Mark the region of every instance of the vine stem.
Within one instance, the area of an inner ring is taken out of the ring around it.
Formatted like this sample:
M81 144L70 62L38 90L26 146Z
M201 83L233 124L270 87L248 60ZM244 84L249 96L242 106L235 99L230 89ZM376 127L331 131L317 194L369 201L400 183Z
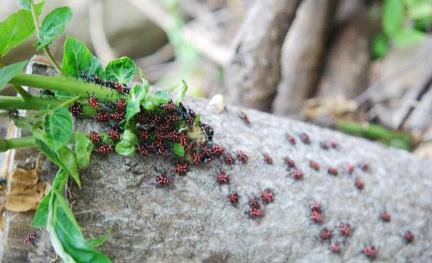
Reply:
M9 82L14 85L24 86L28 86L41 89L46 89L60 91L84 97L88 97L92 95L97 97L102 100L114 100L122 95L115 90L111 89L98 85L84 82L80 80L70 78L56 77L37 75L25 74L21 73L14 76Z
M66 76L64 72L58 64L52 54L48 46L47 46L43 48L43 49L49 59L51 63L58 73L62 75L62 76ZM35 6L33 0L31 0L30 3L31 8L31 12L35 29L38 40L40 41L40 32L38 20L35 9Z
M31 98L33 96L30 94L20 86L14 85L13 86L13 87L17 92L18 93L20 94L23 99L23 100L27 100Z
M0 152L4 152L10 150L10 149L21 148L35 147L36 146L34 137L32 136L28 136L26 137L17 138L11 139L0 139Z

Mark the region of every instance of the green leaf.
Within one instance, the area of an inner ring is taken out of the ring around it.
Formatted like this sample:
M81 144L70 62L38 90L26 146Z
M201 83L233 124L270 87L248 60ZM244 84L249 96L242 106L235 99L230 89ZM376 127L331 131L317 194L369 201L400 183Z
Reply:
M50 190L45 196L39 204L35 212L32 222L31 226L34 227L46 227L47 223L48 212L49 206L49 202L51 198L52 193Z
M99 61L89 50L84 43L70 36L68 36L65 41L64 46L64 54L62 64L62 68L65 73L70 76L75 77L79 77L80 74L85 72L90 75L96 74L100 76L103 74L103 69Z
M14 13L1 22L0 23L0 57L5 55L12 49L18 46L34 33L34 28L33 20L30 10L22 9L15 13ZM35 6L36 14L38 17L44 5L44 1Z
M153 94L149 93L147 94L143 104L143 107L147 110L152 110L156 108L157 106L168 103L170 98L168 92L164 90L161 90L156 92Z
M57 108L51 113L46 116L45 121L45 129L47 141L48 145L55 151L56 151L69 142L73 132L73 122L71 113L65 108L61 107L62 108Z
M18 0L18 5L22 8L27 10L31 10L31 0Z
M179 105L184 98L188 89L188 87L187 83L183 80L182 80L178 90L177 93L177 94L174 100L175 105L179 106Z
M403 25L404 16L403 11L403 4L402 0L384 0L382 10L382 25L384 32L387 36L392 37L398 33L401 29Z
M35 134L33 131L33 136L35 136L35 142L40 151L45 154L48 159L55 164L60 167L63 167L62 161L59 158L55 152L50 149L50 148L43 140L36 138Z
M90 164L91 158L91 154L94 148L94 144L91 141L86 133L81 132L77 132L75 136L75 155L77 160L78 166L80 169L84 169L88 167Z
M72 16L72 10L68 7L60 7L50 12L44 19L42 25L40 29L39 37L40 41L36 43L37 49L42 49L50 44L63 33L65 28L65 24L69 22Z
M382 34L380 34L373 38L372 45L372 54L374 58L379 58L384 56L387 54L389 47L388 41L386 37Z
M107 66L105 71L106 73L106 78L109 80L113 80L123 84L127 84L131 82L136 74L137 68L133 60L128 57L121 57L121 58L111 61Z
M129 124L131 120L140 110L140 106L143 100L144 100L149 89L149 83L145 80L144 79L142 84L138 84L133 87L130 92L130 96L128 99L127 103L125 121L126 119L126 127L130 125Z
M181 144L177 143L173 143L172 148L172 152L178 156L183 157L185 155L185 151L183 146Z
M135 147L138 141L136 136L134 132L133 131L129 129L125 129L125 130L121 136L120 141L116 146L115 149L118 154L125 156L133 156L135 153Z
M427 35L427 34L424 33L413 29L409 30L406 30L398 32L393 38L393 42L396 47L401 48L416 44L426 39Z
M27 61L23 61L17 63L6 66L7 67L0 68L0 91L4 88L9 81L16 75L22 71L27 63Z
M81 187L81 184L79 175L78 166L76 158L74 154L68 147L64 146L59 149L58 153L59 159L60 159L62 163L62 167L74 180L79 187Z

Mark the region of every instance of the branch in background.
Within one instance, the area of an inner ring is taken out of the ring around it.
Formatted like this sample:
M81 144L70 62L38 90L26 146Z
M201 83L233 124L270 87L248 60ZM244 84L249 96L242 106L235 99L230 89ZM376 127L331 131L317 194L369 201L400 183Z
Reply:
M109 62L117 57L114 50L111 47L107 38L103 25L103 3L99 0L91 0L89 6L89 26L90 36L91 42L97 56L101 61L103 65L107 65Z
M282 48L281 63L282 67L281 72L281 80L277 89L277 94L273 103L273 113L280 115L298 115L301 111L305 101L315 90L319 75L321 63L324 59L326 43L335 9L338 1L336 0L324 0L320 1L310 0L304 0L300 6L296 17L286 37Z
M226 85L229 92L231 103L245 106L265 111L269 111L280 79L280 56L282 44L295 16L297 8L301 1L299 0L269 0L267 1L256 1L254 5L251 9L237 36L232 49L233 53L229 65L225 68Z
M222 66L226 65L229 59L229 52L227 48L221 48L221 43L213 43L210 39L208 32L208 29L200 29L197 25L189 24L183 27L182 36L186 41L197 49L199 53L200 53L219 65ZM142 11L144 15L152 21L166 32L170 31L174 25L175 22L168 12L155 1L149 0L130 0L128 1Z

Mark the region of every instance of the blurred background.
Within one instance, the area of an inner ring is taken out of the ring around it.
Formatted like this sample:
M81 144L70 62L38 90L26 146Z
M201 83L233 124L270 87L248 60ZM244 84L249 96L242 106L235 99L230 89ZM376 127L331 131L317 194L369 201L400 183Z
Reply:
M189 83L191 96L211 98L218 94L223 95L224 103L253 108L335 129L413 152L418 155L432 158L432 0L301 0L87 0L51 0L46 3L45 12L66 4L75 11L72 20L67 27L66 32L86 42L105 65L114 57L129 56L143 69L144 76L154 85L163 88L171 87L183 79ZM0 62L7 64L32 57L35 51L32 40L11 52ZM15 0L1 0L0 5L0 20L17 10L18 6ZM53 44L51 49L58 60L62 59L62 38Z

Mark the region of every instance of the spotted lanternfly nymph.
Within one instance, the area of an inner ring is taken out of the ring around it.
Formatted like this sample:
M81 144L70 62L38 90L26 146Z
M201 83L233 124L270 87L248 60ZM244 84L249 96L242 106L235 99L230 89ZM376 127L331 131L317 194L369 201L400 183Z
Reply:
M414 239L414 234L409 230L407 230L404 234L403 236L405 240L407 243L411 243Z
M321 206L317 201L313 200L310 204L310 210L312 211L321 212Z
M305 144L309 144L311 143L309 135L307 133L301 132L299 136L301 141Z
M248 116L242 111L239 112L239 117L246 125L250 125L250 121Z
M271 189L267 189L261 192L261 199L266 203L270 203L274 201L274 194L272 190Z
M226 173L226 172L222 170L221 169L217 175L217 179L216 177L218 183L221 184L229 184L230 180L230 178Z
M320 169L320 165L316 162L312 160L310 160L309 163L309 165L313 170L318 171Z
M188 171L188 167L186 163L178 163L175 168L175 172L180 175L185 175Z
M295 167L291 170L290 175L293 179L297 181L298 180L299 180L303 179L304 175L304 173L300 169Z
M329 169L328 167L328 174L335 176L337 176L339 174L338 169L334 167L330 167Z
M239 196L237 192L231 192L228 196L228 198L231 204L235 206L236 205L238 204L239 200Z
M232 154L230 153L225 153L224 156L224 160L227 165L233 165L234 163L234 158Z
M149 152L146 146L142 144L141 144L137 146L136 151L139 154L143 156L147 156L149 153Z
M170 178L166 175L168 174L164 172L165 173L159 174L161 175L156 176L155 180L158 185L159 186L161 187L168 186L171 182Z
M296 145L296 139L292 136L290 134L286 134L286 137L290 144L292 145Z
M35 245L37 240L37 236L36 233L31 233L27 235L24 240L24 243L27 244Z
M101 145L95 149L96 152L102 154L106 154L113 151L113 146L110 144L103 144Z
M381 220L384 222L390 222L391 218L389 213L387 211L383 211L380 216Z
M81 103L77 102L76 102L69 106L69 110L72 114L75 117L79 116L79 114L81 114L83 107Z
M354 172L355 168L355 166L351 164L347 164L345 169L346 173L350 175Z
M347 223L341 223L339 226L339 233L343 236L350 236L352 232L351 226Z
M332 253L339 254L341 250L341 247L339 242L335 242L330 245L330 250Z
M356 188L359 190L363 190L364 189L364 185L365 185L363 181L364 180L359 179L361 178L356 178L354 183Z
M88 99L88 102L90 106L91 107L96 109L99 108L99 104L97 98L92 96L91 95Z
M369 166L368 163L365 162L361 162L357 164L357 167L363 171L366 172L369 170Z
M109 115L108 113L104 111L99 111L101 112L98 112L96 116L96 120L100 122L105 122L109 120Z
M117 141L120 137L120 133L119 129L113 128L108 131L108 135L110 136L112 140Z
M296 166L294 160L293 160L288 157L284 157L284 161L285 163L288 167L289 168L294 168Z
M219 156L221 156L224 152L225 151L223 147L217 144L214 144L212 148L212 151L214 155L218 157Z
M259 202L257 198L255 197L254 197L249 200L249 209L248 213L249 217L254 218L259 218L264 216L264 211L263 211Z
M363 250L363 254L369 258L372 259L376 258L377 254L377 249L373 246L366 246Z
M316 224L322 224L324 220L324 218L322 214L318 211L311 211L310 216L311 221Z
M265 153L264 152L263 156L265 163L269 164L269 165L273 164L273 160L269 154Z
M101 142L102 138L101 137L97 132L93 131L92 130L89 134L89 138L92 142L94 144Z
M237 156L238 160L244 164L246 164L248 160L248 156L242 151L240 149L237 153Z
M323 240L329 240L332 236L332 231L326 227L322 229L320 233L320 238Z

